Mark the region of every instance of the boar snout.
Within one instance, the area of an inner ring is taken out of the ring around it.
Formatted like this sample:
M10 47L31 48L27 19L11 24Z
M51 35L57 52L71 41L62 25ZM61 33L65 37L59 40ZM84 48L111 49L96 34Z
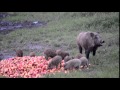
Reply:
M100 45L101 47L104 42L105 44L105 41L103 39L100 43Z
M104 39L102 42L103 43L105 43Z

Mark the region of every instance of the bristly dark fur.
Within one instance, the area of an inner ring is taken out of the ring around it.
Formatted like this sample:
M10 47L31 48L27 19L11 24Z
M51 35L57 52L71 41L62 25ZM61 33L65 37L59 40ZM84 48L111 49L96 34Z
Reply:
M75 58L79 59L84 56L84 55L80 53L76 55Z
M62 57L58 55L56 56L53 58L52 59L50 63L48 65L48 69L53 69L54 67L55 65L56 67L57 68L60 63L60 68L61 66Z
M50 56L52 58L56 56L56 51L53 49L46 49L44 52L44 54L47 61Z
M64 59L65 63L66 62L70 60L75 58L74 57L66 56Z
M30 57L35 57L35 52L30 52L29 56L30 54Z
M23 52L20 48L19 50L14 49L15 53L16 51L16 56L19 57L23 57Z
M97 48L101 46L102 46L102 44L106 41L102 40L102 39L99 33L95 32L87 31L89 32L83 32L79 33L79 35L77 37L77 42L79 49L79 51L82 55L82 51L83 47L85 50L85 54L87 59L89 60L89 56L90 52L93 52L93 56L95 56Z
M78 69L80 68L81 62L79 59L71 59L73 60L69 60L69 61L65 63L64 68L65 70Z
M61 56L62 57L62 61L66 56L69 56L69 53L61 50L56 50L56 54Z

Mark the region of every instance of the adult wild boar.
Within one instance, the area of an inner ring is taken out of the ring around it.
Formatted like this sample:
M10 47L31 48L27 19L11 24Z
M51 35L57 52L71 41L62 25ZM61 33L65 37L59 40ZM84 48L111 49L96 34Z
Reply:
M88 31L87 32L83 32L79 33L79 35L77 37L77 42L79 49L79 51L82 55L82 51L83 47L85 50L85 54L87 59L89 59L89 56L90 52L93 52L93 56L95 56L97 48L101 46L102 46L102 44L106 41L102 40L102 39L99 33L98 32L94 32Z

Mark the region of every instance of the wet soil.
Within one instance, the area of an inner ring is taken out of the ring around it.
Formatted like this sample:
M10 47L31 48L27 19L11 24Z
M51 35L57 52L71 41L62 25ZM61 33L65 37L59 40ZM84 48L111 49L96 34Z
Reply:
M0 15L0 34L7 34L11 32L12 31L25 28L33 28L43 26L47 24L46 22L40 21L26 21L28 20L24 21L8 21L2 20L5 18L9 16L10 17L11 16L15 16L16 14L15 13L11 14L9 14L6 12L1 12Z
M0 21L0 34L7 34L12 31L25 28L29 28L38 27L46 25L46 23L45 22L37 21L18 21L20 22L16 21L17 22L13 21L15 22L9 21Z

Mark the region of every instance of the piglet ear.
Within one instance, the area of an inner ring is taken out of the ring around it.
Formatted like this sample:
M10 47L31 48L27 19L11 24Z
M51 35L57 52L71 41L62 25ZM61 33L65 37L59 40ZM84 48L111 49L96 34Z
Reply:
M92 37L94 37L94 33L91 32L90 35Z

